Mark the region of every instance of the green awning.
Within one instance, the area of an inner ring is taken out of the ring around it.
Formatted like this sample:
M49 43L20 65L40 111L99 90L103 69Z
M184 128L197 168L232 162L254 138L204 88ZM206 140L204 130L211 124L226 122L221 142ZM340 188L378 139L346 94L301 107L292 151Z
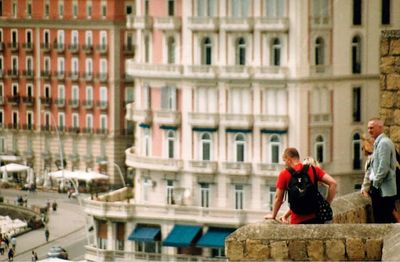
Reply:
M128 240L135 241L154 242L156 238L161 232L160 228L156 227L151 227L139 226L135 228L130 235L129 234Z
M167 237L163 242L164 247L165 246L180 247L188 247L195 243L201 235L202 228L201 226L189 225L175 225L174 227Z
M225 240L226 237L232 233L235 229L229 228L216 228L212 227L201 237L196 246L200 247L217 248L224 248Z

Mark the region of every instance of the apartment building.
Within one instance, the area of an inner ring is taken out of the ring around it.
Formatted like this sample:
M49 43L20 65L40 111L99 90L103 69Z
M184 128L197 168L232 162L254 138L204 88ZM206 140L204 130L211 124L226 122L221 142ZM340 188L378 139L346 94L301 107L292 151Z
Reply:
M262 221L265 213L271 211L277 175L283 167L281 156L284 149L289 146L298 148L302 157L313 156L339 183L338 194L344 194L356 190L363 177L363 155L361 151L361 135L366 132L366 121L378 113L379 93L379 38L382 30L396 28L400 25L400 6L390 0L369 1L354 0L136 0L134 13L127 18L127 25L137 47L135 57L127 60L126 71L135 81L135 102L128 106L126 118L134 122L136 126L134 146L126 150L126 165L135 169L134 186L134 201L87 201L86 212L96 220L98 232L96 242L88 250L87 259L94 260L100 256L108 258L175 260L189 254L192 259L224 256L224 238L233 230L243 224Z
M134 47L126 31L126 14L132 11L132 4L128 1L94 0L0 0L0 154L1 160L18 161L34 167L37 182L41 184L46 173L61 167L71 170L95 170L109 175L111 184L122 184L121 174L116 169L120 166L125 176L124 149L132 144L133 136L133 127L124 119L126 102L133 102L133 79L125 74L125 59L134 57Z

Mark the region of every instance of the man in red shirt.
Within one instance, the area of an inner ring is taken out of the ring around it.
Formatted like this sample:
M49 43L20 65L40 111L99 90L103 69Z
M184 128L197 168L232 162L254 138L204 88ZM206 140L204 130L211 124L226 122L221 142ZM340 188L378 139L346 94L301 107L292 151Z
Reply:
M282 204L285 192L288 188L289 183L292 177L290 173L286 168L280 172L276 185L276 191L273 205L273 209L272 213L265 216L265 219L275 219ZM326 173L319 167L315 166L316 175L319 181L320 181L328 186L328 190L327 201L331 203L336 193L336 182L330 175ZM297 171L301 170L303 168L298 151L294 148L287 148L284 152L283 156L283 160L286 166L292 168ZM291 211L291 215L290 224L304 224L321 223L317 221L315 213L312 213L304 215L297 214ZM314 175L311 166L308 170L308 175L312 183L317 183L314 180Z

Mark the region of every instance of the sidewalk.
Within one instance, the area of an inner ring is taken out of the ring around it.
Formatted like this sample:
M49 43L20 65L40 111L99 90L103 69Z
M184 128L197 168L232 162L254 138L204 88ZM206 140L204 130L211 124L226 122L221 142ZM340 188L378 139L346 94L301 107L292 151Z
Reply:
M80 230L85 227L85 216L82 209L79 205L65 201L59 201L57 211L49 210L49 221L48 226L50 234L49 241L50 242L46 242L44 231L45 231L43 227L39 229L33 230L29 232L16 237L17 241L16 248L16 252L15 256L18 256L27 252L31 252L32 249L36 249L41 246L51 242L57 239L75 232ZM8 258L6 253L2 256L0 256L0 261L7 261ZM15 259L18 260L18 257Z

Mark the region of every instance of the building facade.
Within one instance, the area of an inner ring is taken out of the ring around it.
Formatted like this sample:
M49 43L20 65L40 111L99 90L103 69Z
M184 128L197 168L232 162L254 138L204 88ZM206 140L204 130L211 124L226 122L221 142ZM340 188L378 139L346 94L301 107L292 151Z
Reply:
M297 147L302 157L312 156L320 162L323 168L337 180L339 195L357 190L363 176L363 155L361 149L361 135L366 132L366 121L379 113L379 46L381 31L400 26L400 6L393 1L331 0L138 0L132 15L127 17L127 26L137 47L135 57L127 60L126 70L135 80L135 102L128 106L126 118L136 124L134 146L126 150L126 165L135 169L133 200L109 202L87 201L86 211L98 223L97 248L88 249L91 255L118 256L126 258L133 254L146 260L157 254L168 260L170 256L197 255L215 258L223 255L223 238L232 230L241 225L262 220L265 213L271 211L277 175L283 167L281 156L285 147ZM179 235L191 236L184 240L177 240Z
M125 103L133 101L133 79L125 75L125 59L133 57L134 49L126 34L126 12L130 12L132 4L127 1L98 0L100 1L62 0L1 0L0 5L0 81L0 127L0 153L3 159L23 162L34 168L37 182L42 183L44 173L63 167L67 169L96 170L109 175L111 183L122 184L121 175L116 170L118 164L125 174L124 149L132 143L133 129L124 118L125 112Z

